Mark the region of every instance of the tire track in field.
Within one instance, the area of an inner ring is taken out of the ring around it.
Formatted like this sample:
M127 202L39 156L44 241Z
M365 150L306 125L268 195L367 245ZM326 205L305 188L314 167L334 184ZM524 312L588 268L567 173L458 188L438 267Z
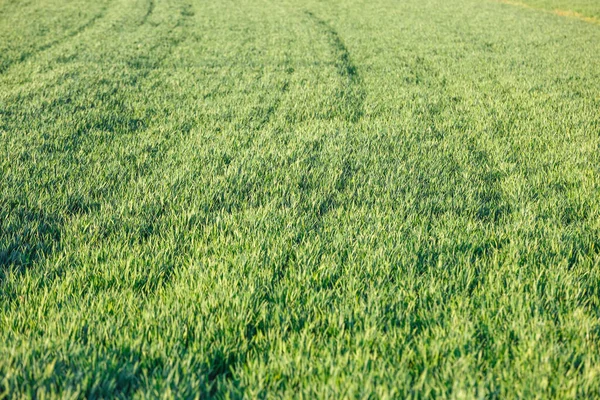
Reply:
M26 268L60 248L61 236L61 230L66 222L66 217L55 212L28 204L24 207L16 208L12 205L0 204L0 213L7 212L16 217L16 221L5 221L6 225L0 223L3 233L0 237L0 289L3 280L4 270L13 269L22 273ZM20 58L12 61L0 67L0 74L3 74L12 67L16 66L37 55L74 37L90 28L99 20L105 16L109 6L108 2L100 12L71 32L60 38L54 40L28 53L22 54ZM89 204L77 204L77 199L68 199L67 206L70 214L87 211Z
M99 20L105 16L110 4L107 4L101 11L86 22L64 36L49 42L29 52L22 54L19 58L8 63L3 66L0 66L0 74L4 73L14 65L18 65L37 55L58 45L82 33L93 26Z
M142 93L143 82L149 79L151 73L161 68L163 64L169 57L187 38L183 30L189 18L195 14L190 11L191 6L183 3L173 24L161 31L159 36L147 51L154 56L150 61L145 58L141 61L135 55L125 64L126 68L135 72L129 80L123 81L124 86L137 89L129 94L125 94L118 102L118 108L127 109L123 105L127 103L128 96L136 96L138 92ZM130 240L139 245L144 246L155 237L161 234L163 216L169 211L168 205L158 198L152 198L144 207L130 214L115 216L122 223L114 226L103 226L102 236L107 237L116 233L124 226L128 226ZM149 298L162 288L169 286L176 271L179 267L179 263L174 256L167 256L131 283L130 289L142 298ZM144 175L150 177L162 170L164 154L179 146L180 142L173 140L168 140L154 148L148 150L146 160L143 165ZM118 132L119 136L125 136L156 127L157 122L147 122L152 120L152 115L148 115L141 120L142 124L125 124L122 130ZM136 189L136 183L125 188L126 193ZM173 253L178 253L183 245L179 241ZM73 137L80 136L86 132L80 130ZM77 143L73 143L69 148L77 149ZM104 117L96 124L103 125ZM101 291L105 289L101 285L96 290ZM183 126L182 132L191 127ZM169 46L164 46L166 40Z
M184 31L175 32L179 28L183 29L194 14L190 4L184 3L179 11L178 17L163 39L167 38L169 45L164 52L160 50L164 45L163 40L158 40L149 48L149 52L155 55L150 63L140 62L135 57L129 62L130 68L137 71L135 77L126 84L132 87L140 87L142 82L147 79L152 72L158 70L169 57L187 38ZM157 270L153 270L145 276L132 283L131 289L142 297L147 298L152 296L160 289L169 286L176 271L180 266L176 260L168 260L159 265ZM160 233L162 218L168 210L168 206L158 199L154 199L145 206L145 215L138 216L138 222L134 227L137 243L146 243ZM146 175L149 177L161 171L164 161L164 154L182 145L181 141L169 140L160 147L149 153L146 162ZM145 20L154 12L155 2L151 0ZM185 125L180 128L183 133L190 130L192 126ZM157 124L144 124L143 130L147 130ZM136 133L137 129L130 129L122 134ZM179 242L175 253L179 251ZM136 67L139 63L142 66Z
M12 270L21 273L40 260L60 250L62 229L70 221L70 217L97 212L97 204L88 204L85 199L67 196L66 202L67 212L63 214L56 211L42 208L27 204L20 207L0 202L0 215L6 214L14 216L13 220L0 221L0 286L1 291L5 271ZM167 32L170 45L164 50L160 49L164 43L158 41L149 48L156 56L151 64L137 68L130 65L126 67L135 71L133 79L122 83L129 87L137 87L148 77L151 72L161 67L163 63L186 37L182 31L173 36L173 30L184 26L187 18L192 15L185 4L177 20ZM152 125L130 123L124 115L107 110L101 117L86 124L72 133L62 147L69 148L72 153L82 148L80 137L95 128L109 129L120 136L137 133L140 129L149 129ZM159 266L159 271L140 280L132 283L133 290L142 295L152 294L161 287L166 286L171 279L175 266L169 263ZM145 242L157 233L158 220L164 212L162 205L155 201L150 203L151 212L137 219L141 221L134 226L138 242ZM159 169L162 164L154 162L163 153L157 150L148 156L148 165L154 165L153 169ZM124 108L128 96L115 100L116 109ZM106 237L113 233L113 228L106 227L103 233ZM60 271L48 278L48 282L59 277ZM130 64L136 64L134 55ZM174 143L168 143L167 148L173 147ZM115 93L115 97L120 97L119 93ZM15 185L21 184L17 181Z
M146 24L148 19L152 14L154 12L155 4L155 0L149 0L148 4L148 8L140 23L140 25L142 25Z
M363 117L363 107L366 93L362 79L348 49L337 31L325 21L316 16L313 12L307 10L303 13L317 28L322 37L326 39L332 56L336 72L341 81L341 86L338 92L333 111L330 116L334 118L338 117L349 123L356 123ZM315 204L311 204L306 198L301 212L311 221L306 236L321 235L328 215L340 206L339 198L350 189L352 178L357 171L353 161L355 154L351 151L340 157L338 166L339 170L321 200ZM292 251L288 250L281 259L270 260L276 264L268 283L271 288L277 287L283 279L295 258ZM307 144L307 150L315 155L311 159L310 163L316 163L322 150L323 141ZM318 183L309 179L301 184L306 186L307 193L318 189ZM340 142L340 146L347 149L351 148L348 137L343 135L333 139ZM336 276L322 286L335 285ZM266 291L262 297L268 302L270 291ZM297 237L292 241L299 241L301 237ZM294 243L290 242L289 246L290 250ZM310 165L305 166L310 169Z
M347 122L357 122L363 117L363 106L366 94L362 80L357 67L353 62L349 51L337 31L329 24L310 11L305 11L304 14L318 27L322 34L327 40L330 46L334 59L336 70L342 81L342 86L339 93L340 101L335 112L344 118Z
M267 127L279 110L284 97L285 97L289 90L290 80L293 73L293 69L290 65L289 60L286 60L284 63L285 78L279 87L279 89L276 97L266 109L255 130L260 131L266 127Z
M600 20L594 17L587 16L583 14L571 10L567 10L555 9L551 10L538 7L520 1L508 0L493 0L499 3L514 6L537 11L549 14L551 14L567 18L576 19L591 24L600 25Z

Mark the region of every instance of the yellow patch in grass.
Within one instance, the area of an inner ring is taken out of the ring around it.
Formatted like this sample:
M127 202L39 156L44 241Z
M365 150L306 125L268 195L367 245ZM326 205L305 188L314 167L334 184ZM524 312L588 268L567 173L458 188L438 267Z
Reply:
M532 9L553 14L564 17L573 18L589 23L596 24L600 24L600 19L584 15L575 11L555 9L556 10L549 10L533 6L529 4L520 1L508 0L496 0L497 2L529 9Z
M596 18L592 17L586 16L580 13L568 10L563 10L557 9L553 11L554 14L565 17L575 18L589 23L600 24L600 20Z

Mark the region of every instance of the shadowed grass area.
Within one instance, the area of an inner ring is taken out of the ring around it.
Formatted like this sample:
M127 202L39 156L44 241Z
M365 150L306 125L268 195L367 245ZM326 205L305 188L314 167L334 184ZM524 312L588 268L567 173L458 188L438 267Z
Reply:
M356 67L352 61L348 50L336 31L324 21L315 16L312 12L306 10L306 14L313 22L317 24L330 43L336 68L339 75L342 79L339 96L340 102L340 109L337 113L344 114L346 119L351 122L356 122L362 117L362 108L365 96L363 85Z
M546 1L524 9L493 1L274 1L114 0L89 4L74 0L17 2L0 0L0 51L0 398L138 397L143 398L594 398L600 396L600 79L600 28L594 24L537 10L565 9L593 17L598 11L583 1L559 5Z

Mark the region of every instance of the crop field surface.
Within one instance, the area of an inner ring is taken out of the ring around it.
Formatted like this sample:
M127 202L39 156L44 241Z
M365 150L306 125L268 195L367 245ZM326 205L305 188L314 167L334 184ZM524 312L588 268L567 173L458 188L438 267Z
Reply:
M0 398L401 398L425 399L600 398L600 2L593 0L0 0Z

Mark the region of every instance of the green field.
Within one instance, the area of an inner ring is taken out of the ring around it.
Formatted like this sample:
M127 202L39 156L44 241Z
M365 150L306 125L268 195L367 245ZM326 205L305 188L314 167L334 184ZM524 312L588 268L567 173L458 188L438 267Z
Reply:
M593 0L368 0L0 0L0 398L417 398L600 398L600 22L600 2Z

